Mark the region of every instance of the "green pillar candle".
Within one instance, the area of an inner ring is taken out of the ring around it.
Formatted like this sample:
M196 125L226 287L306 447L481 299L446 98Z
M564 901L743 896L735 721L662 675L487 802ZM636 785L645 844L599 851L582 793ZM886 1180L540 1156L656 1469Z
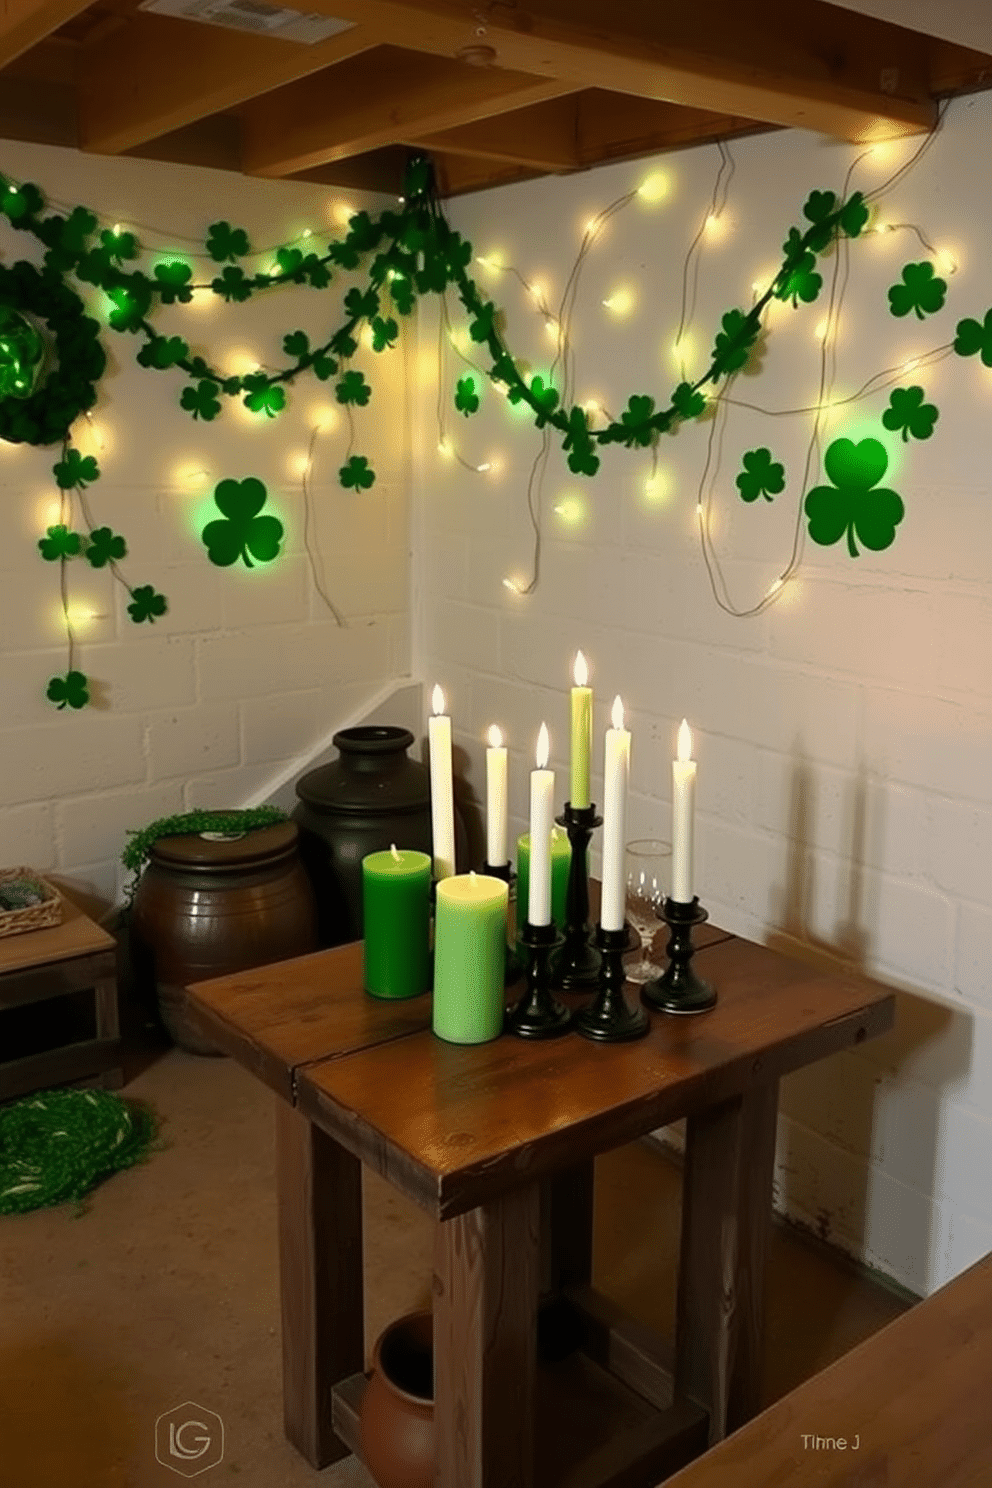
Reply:
M571 857L571 849L566 830L554 825L551 836L552 918L559 928L564 927L566 916L566 899ZM524 834L517 839L517 859L516 926L518 935L527 919L529 886L530 840L529 834Z
M502 1032L504 1009L504 984L508 897L508 885L504 881L485 875L472 873L440 879L436 885L433 1031L438 1037L455 1044L475 1044L495 1039Z
M364 927L364 986L372 995L386 999L409 998L425 992L430 984L429 941L431 859L425 852L391 849L370 854L362 860Z

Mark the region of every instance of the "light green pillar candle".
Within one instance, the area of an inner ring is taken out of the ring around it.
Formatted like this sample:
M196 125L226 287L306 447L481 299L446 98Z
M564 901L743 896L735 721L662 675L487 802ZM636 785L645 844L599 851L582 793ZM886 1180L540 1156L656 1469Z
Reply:
M504 984L508 899L508 885L502 880L470 872L440 880L436 883L433 1030L436 1036L455 1044L475 1044L495 1039L502 1032L504 1009Z
M429 935L431 859L425 852L393 848L370 854L362 860L364 924L364 986L372 995L386 999L409 998L424 992L430 986Z
M566 831L556 825L551 830L552 917L554 922L560 929L565 925L567 889L571 859L571 848ZM530 834L524 834L517 839L516 927L518 935L527 919L529 888Z

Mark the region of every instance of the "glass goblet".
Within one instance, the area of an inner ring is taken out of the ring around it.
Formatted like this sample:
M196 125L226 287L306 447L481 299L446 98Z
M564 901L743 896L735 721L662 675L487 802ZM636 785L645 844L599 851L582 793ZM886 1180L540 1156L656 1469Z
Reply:
M653 939L659 928L659 911L667 894L671 852L671 844L657 839L637 839L627 843L625 851L626 881L625 911L627 919L638 933L641 943L641 957L625 967L626 978L634 982L642 983L662 975L664 968L655 963L651 955Z

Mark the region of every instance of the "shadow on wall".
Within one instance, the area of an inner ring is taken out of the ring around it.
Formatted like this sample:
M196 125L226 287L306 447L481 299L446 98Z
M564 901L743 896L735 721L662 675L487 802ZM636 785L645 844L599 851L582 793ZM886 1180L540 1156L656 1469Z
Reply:
M966 1078L971 1065L973 1022L968 1016L904 988L898 989L894 1030L856 1052L843 1052L782 1081L775 1195L775 1205L802 1226L901 1283L922 1292L934 1270L933 1196L937 1178L940 1088ZM798 740L792 768L786 870L770 918L781 927L765 937L772 948L820 967L865 975L871 952L873 911L866 897L867 773L861 765L849 782L843 807L834 932L829 938L817 933L818 869L815 773ZM871 826L878 839L885 822L879 817Z

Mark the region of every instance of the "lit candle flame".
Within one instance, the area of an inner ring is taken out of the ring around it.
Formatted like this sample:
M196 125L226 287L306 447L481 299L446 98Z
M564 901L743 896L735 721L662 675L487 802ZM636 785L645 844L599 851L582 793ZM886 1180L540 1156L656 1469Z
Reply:
M612 725L615 730L619 730L623 728L624 722L624 710L621 698L618 694L614 700L612 708Z
M443 714L445 706L445 698L440 686L436 684L432 693L432 708L435 716L439 716Z
M393 858L396 861L400 861L400 854L397 849L395 844L391 844L390 850Z
M685 763L691 761L692 755L692 739L691 732L686 719L683 719L678 731L677 742L677 758L680 763Z
M550 748L549 733L546 723L542 723L538 737L536 749L536 765L538 769L545 769L548 763Z
M576 686L586 686L588 682L588 666L581 649L576 654L573 670L574 682Z
M502 747L503 741L503 737L501 731L497 725L491 725L488 731L488 738L489 746L494 749Z

